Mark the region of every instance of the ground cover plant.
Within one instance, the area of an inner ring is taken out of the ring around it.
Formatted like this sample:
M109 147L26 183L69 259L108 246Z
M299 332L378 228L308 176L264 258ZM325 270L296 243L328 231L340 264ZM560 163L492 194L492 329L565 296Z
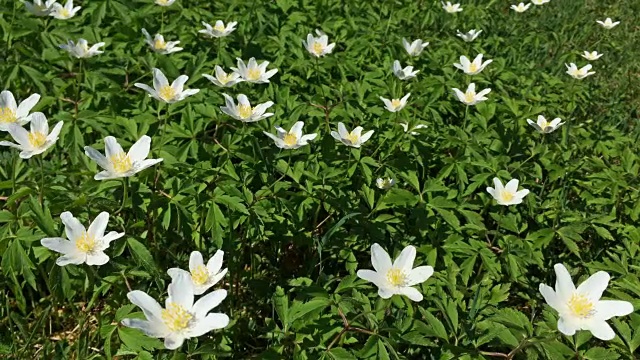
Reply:
M455 4L436 1L240 0L120 0L68 1L0 2L1 53L0 136L0 359L638 359L640 352L640 214L639 149L640 3L633 0L535 0L529 3L475 0Z

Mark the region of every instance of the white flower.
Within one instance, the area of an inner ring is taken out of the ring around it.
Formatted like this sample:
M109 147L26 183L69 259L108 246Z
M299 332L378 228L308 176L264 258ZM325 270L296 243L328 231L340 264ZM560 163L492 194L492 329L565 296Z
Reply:
M307 142L313 140L317 137L317 133L303 135L302 130L305 122L299 121L292 126L289 132L280 127L276 126L277 136L265 131L264 134L266 135L275 141L276 146L282 149L296 149L309 144Z
M218 38L227 36L231 33L236 29L237 22L230 22L225 26L223 21L217 20L214 26L211 25L203 21L202 24L205 28L198 31L198 32L206 35L212 38Z
M162 159L146 159L150 151L151 137L144 135L135 143L131 147L128 153L125 153L123 149L116 139L112 136L108 136L104 139L105 147L105 155L103 155L92 147L86 146L84 148L86 155L97 163L103 170L94 176L94 180L105 180L132 176L139 172L148 168L164 160Z
M540 284L539 289L545 300L552 308L558 311L559 317L557 325L560 332L571 337L578 330L588 330L597 338L601 340L612 340L616 334L606 321L616 316L626 316L635 310L630 302L618 300L601 300L601 296L606 289L610 278L609 273L602 271L596 272L576 288L568 271L563 264L555 264L554 268L556 275L555 289L545 284Z
M416 250L414 246L409 246L405 247L393 263L388 253L379 245L376 243L371 246L371 262L375 270L357 270L357 276L378 286L378 293L381 298L385 299L389 298L395 294L407 296L410 300L418 302L423 300L423 296L414 286L422 283L432 276L434 269L430 266L421 266L413 269L413 265L416 255Z
M416 130L427 128L428 126L423 124L419 124L411 128L409 128L409 124L407 123L402 122L398 124L403 128L404 132L414 136L419 135L419 134Z
M177 0L155 0L155 4L166 7L171 5Z
M419 70L413 71L413 66L408 66L404 68L401 67L399 60L395 60L393 64L393 68L392 68L394 75L398 77L401 80L405 80L416 77L417 73L419 73Z
M59 45L60 48L68 52L72 56L79 58L88 58L104 53L98 49L106 44L103 42L99 42L89 48L87 40L83 39L79 39L77 43L75 43L71 40L68 40L68 43L66 44Z
M151 48L154 52L162 54L169 54L181 51L183 48L177 46L181 41L175 41L165 42L163 35L159 34L155 34L154 38L151 37L147 30L143 28L141 31L145 37L145 41Z
M43 0L33 0L33 2L23 1L25 6L29 12L36 16L48 16L53 9L53 4L55 4L57 0L46 0L43 4Z
M429 42L424 42L420 39L414 40L414 41L410 43L404 38L403 37L402 41L404 49L405 49L410 56L419 56L422 52L429 44Z
M222 269L224 251L218 250L209 260L205 266L202 254L198 251L193 251L190 256L189 265L189 271L178 268L172 268L167 271L168 275L175 281L181 274L186 274L192 282L195 295L200 295L207 291L211 287L218 283L227 273L227 269Z
M579 69L577 68L576 64L572 63L568 64L570 65L564 64L567 68L567 74L571 75L573 78L578 79L582 79L588 76L595 74L595 72L591 72L588 70L591 70L592 66L591 64L587 64L587 65Z
M550 2L552 0L531 0L531 2L535 5L542 5Z
M474 105L480 102L487 100L485 95L491 92L491 89L485 89L476 94L475 89L475 83L470 83L465 93L456 88L452 88L458 100L467 105Z
M530 3L525 4L521 2L517 5L511 5L511 9L519 13L522 13L529 9L531 5Z
M596 60L603 56L603 54L600 54L596 51L591 52L587 51L583 51L585 52L581 55L586 59L592 61Z
M319 37L315 37L310 33L308 34L306 40L307 41L303 40L303 44L309 53L314 56L319 58L326 55L331 53L335 46L335 43L328 44L328 36L321 31L316 29L316 33Z
M477 38L483 30L478 30L472 29L467 33L463 33L458 30L457 31L457 35L461 38L466 42L471 42Z
M234 72L227 74L220 66L216 65L215 68L215 77L207 74L201 74L206 78L216 85L220 87L230 87L238 83L243 81L243 80L238 73Z
M16 124L22 126L30 121L30 117L29 113L34 106L36 105L40 98L39 94L33 94L23 101L18 106L11 91L4 91L0 92L0 131L8 131L10 126Z
M550 133L554 131L564 124L560 118L556 118L551 121L552 122L548 122L543 115L538 115L537 123L527 118L527 123L532 126L538 131L542 133Z
M182 75L177 78L169 85L168 80L161 70L154 68L153 71L153 88L145 84L140 83L136 83L133 85L148 92L150 96L160 101L170 104L184 100L186 97L197 94L200 90L198 89L192 89L184 90L184 85L189 78L188 76Z
M53 3L52 8L49 15L57 19L64 20L72 18L81 8L81 6L73 7L73 0L67 0L64 6L58 3Z
M452 2L447 1L447 3L441 2L442 5L444 10L448 13L454 13L463 11L463 9L460 5L459 3L455 4L450 3Z
M103 212L98 215L90 225L88 230L69 212L63 212L60 217L65 227L65 232L68 240L60 237L52 238L43 238L40 243L45 247L53 251L63 254L64 255L56 259L56 265L63 266L70 264L104 265L109 261L109 256L103 252L109 247L111 242L120 238L126 234L112 231L105 235L105 231L108 224L109 216L109 212Z
M43 113L37 112L31 115L30 124L30 131L28 131L21 126L14 124L8 127L8 131L16 143L5 141L0 141L0 146L9 146L21 150L19 156L24 159L28 159L35 155L41 154L54 145L57 140L63 124L62 120L56 124L50 133L47 120Z
M494 60L488 60L482 63L483 54L478 54L472 63L466 56L460 56L460 63L454 63L454 67L458 68L468 75L475 75L481 72L484 68L490 64Z
M386 109L391 112L397 112L401 110L406 106L408 98L412 94L408 93L403 98L399 99L394 99L390 100L382 97L380 97L384 104Z
M240 58L237 58L237 68L232 67L231 69L238 73L245 81L253 83L270 83L269 79L279 70L274 69L266 71L269 62L265 61L258 65L255 58L251 58L246 65Z
M362 135L363 128L360 126L356 127L352 132L348 132L345 126L342 122L338 122L338 132L331 131L331 136L335 139L339 141L348 146L358 148L371 137L375 130L371 130L363 134Z
M274 115L273 113L265 113L267 109L274 105L273 101L268 101L252 108L248 99L243 93L237 96L238 103L237 107L232 97L226 94L222 94L225 98L225 106L220 107L221 111L237 120L245 122L255 122Z
M487 191L495 200L496 198L498 204L507 206L514 205L522 203L524 197L529 194L529 190L525 189L518 191L519 179L514 179L510 180L504 187L500 180L496 176L493 180L495 188L487 187Z
M186 339L201 336L213 330L226 327L229 323L229 317L222 313L208 313L219 304L228 296L226 290L216 290L202 297L194 303L194 290L192 282L187 274L181 274L176 276L168 287L168 296L163 309L158 302L143 291L137 290L129 292L127 296L131 302L141 308L147 320L131 318L122 319L122 324L128 327L139 329L148 336L155 338L164 338L164 344L167 349L176 349L181 346Z
M597 20L596 22L601 25L607 29L611 29L621 23L619 22L621 21L613 22L611 18L606 18L604 22L602 21Z
M379 189L386 190L394 186L396 182L395 181L394 179L390 178L377 178L376 183L376 185Z

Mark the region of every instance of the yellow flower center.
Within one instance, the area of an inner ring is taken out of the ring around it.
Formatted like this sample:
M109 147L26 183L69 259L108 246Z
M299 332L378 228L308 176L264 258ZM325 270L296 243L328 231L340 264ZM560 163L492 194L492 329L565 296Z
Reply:
M228 83L230 80L230 74L226 74L226 75L219 76L218 79L219 82L224 85Z
M588 300L585 296L580 294L574 293L568 302L568 306L572 314L577 317L584 318L588 318L592 316L595 312L595 307L593 303Z
M261 72L259 68L251 68L253 69L249 69L247 74L247 78L254 81L260 79L261 75Z
M122 152L117 154L113 155L109 159L112 165L115 172L121 174L128 172L132 167L132 162L129 156L126 153Z
M46 139L47 135L41 132L30 132L28 135L28 140L31 146L35 148L39 148L43 146L46 142Z
M223 32L225 29L225 27L221 24L216 24L214 27L215 30L219 32Z
M0 123L12 123L17 121L17 119L15 111L10 108L6 107L2 108L0 108Z
M253 109L248 105L240 105L238 108L238 112L240 117L243 119L247 119L252 116L253 112Z
M284 144L288 146L295 146L298 142L298 138L295 134L291 133L287 133L284 137L283 140Z
M162 50L166 49L167 45L165 41L163 39L157 38L159 39L155 39L154 44L154 48L157 50Z
M191 272L192 280L195 285L202 285L206 283L209 279L209 272L207 268L203 265L199 265Z
M167 308L162 310L161 317L164 323L171 331L175 332L183 330L187 328L189 324L193 317L193 315L184 309L184 307L178 304L172 302L168 304Z
M398 99L392 99L391 103L392 107L396 109L401 106L401 101Z
M317 55L319 55L324 51L324 47L321 43L315 42L314 41L313 48L313 53Z
M156 1L161 5L165 5L169 3L167 2L170 0L160 0Z
M359 135L353 132L352 132L348 134L345 139L349 141L351 144L355 144L359 141L360 137Z
M83 253L92 253L95 249L97 245L97 243L94 237L89 236L87 232L84 232L82 236L76 241L76 245L77 249Z
M161 88L158 92L160 98L166 101L171 101L176 95L177 94L175 89L169 85L165 85L161 87Z
M479 68L475 63L471 63L469 67L469 72L476 72Z
M61 11L60 9L60 16L64 18L68 18L70 15L70 13L68 9L64 8L63 7Z
M539 125L543 130L549 126L550 126L549 123L545 120L539 120Z
M476 93L471 91L465 93L465 102L470 103L474 102L475 101Z
M404 272L399 269L394 268L390 268L392 269L389 269L386 275L388 283L396 287L403 286L406 284L407 277Z
M513 193L505 190L503 190L500 195L502 199L503 202L509 202L513 200L515 196Z

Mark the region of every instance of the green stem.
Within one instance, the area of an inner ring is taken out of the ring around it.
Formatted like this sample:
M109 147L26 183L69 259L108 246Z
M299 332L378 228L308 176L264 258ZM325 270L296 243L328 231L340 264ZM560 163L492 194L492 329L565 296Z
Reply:
M161 24L160 33L162 33L164 28L165 11L164 7L162 7L161 16Z
M320 58L316 57L315 62L315 66L316 84L320 87L323 98L325 102L325 108L326 106L326 96L324 92L324 90L321 83L320 84L319 65L319 59Z
M126 177L122 179L123 181L123 193L121 206L117 212L116 213L116 214L121 212L125 207L126 203L128 199L128 178Z
M43 205L43 201L44 183L44 175L43 158L41 157L39 157L40 169L41 177L41 181L39 191L39 200L41 205Z
M217 62L220 66L220 59L221 47L222 37L218 37L217 40L218 44L217 49Z
M17 151L13 151L12 154L12 194L15 194L16 190L16 179L17 177L16 170L18 155L17 157L18 153Z
M466 105L465 110L464 120L463 125L463 130L467 131L466 130L468 118L468 115L469 105Z

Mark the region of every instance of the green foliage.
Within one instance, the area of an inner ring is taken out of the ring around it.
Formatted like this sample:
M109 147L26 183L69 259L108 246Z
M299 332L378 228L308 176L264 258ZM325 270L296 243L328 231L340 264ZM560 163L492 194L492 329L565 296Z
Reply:
M640 348L640 313L610 320L618 337L606 343L584 331L571 338L557 332L557 313L544 303L537 286L554 283L553 264L565 263L576 282L601 269L613 277L604 298L627 300L640 309L640 201L638 128L640 33L636 24L640 3L634 0L554 1L516 15L505 1L464 1L462 13L446 15L438 1L180 0L165 9L148 0L84 0L78 16L66 21L28 16L23 3L8 0L0 4L0 81L21 100L36 92L43 96L34 111L43 111L50 122L65 121L59 141L48 152L26 161L18 158L16 149L0 149L0 358L93 359L491 359L636 359ZM165 350L161 342L120 324L122 318L142 316L125 295L135 288L163 301L170 267L187 268L190 251L200 250L206 258L223 249L229 273L219 285L230 293L219 309L232 318L229 327L188 341L176 352ZM100 267L55 265L57 255L41 246L39 239L63 234L59 214L68 210L86 224L103 210L112 213L108 229L127 233L109 248L110 263ZM379 298L375 287L355 277L356 270L371 268L369 247L379 242L392 256L411 243L419 250L415 265L433 265L435 275L417 287L426 299L416 304L404 297ZM97 166L82 153L86 144L102 150L104 136L114 135L126 148L144 134L152 136L152 155L165 161L129 179L128 188L120 181L93 181ZM229 89L219 89L201 76L219 65L228 70L238 58L267 60L279 71L268 85L240 83ZM200 94L166 107L133 86L137 82L149 84L154 66L172 79L184 73L190 77L187 88L201 88ZM466 109L451 93L451 88L465 88L470 78L452 67L461 54L473 57L480 52L495 62L472 79L480 89L492 88L488 101ZM245 94L255 103L274 101L274 117L244 125L220 112L224 94ZM288 129L297 121L305 121L305 133L319 133L317 140L297 150L279 150L262 132L278 126ZM516 177L531 192L519 206L501 207L484 191L495 175L504 181ZM326 121L334 131L338 122L376 132L360 149L347 148L329 136ZM57 45L83 37L91 43L106 41L104 54L81 61L69 57ZM301 40L318 27L337 45L333 53L316 61L305 51ZM168 56L152 53L142 39L141 28L181 42L185 50ZM597 50L605 55L594 63L596 74L578 82L567 75L564 63L587 64L578 53ZM201 21L212 23L219 19L238 22L238 30L217 42L197 34ZM540 114L567 121L557 132L541 136L525 123ZM400 83L389 70L396 59L421 71L415 79ZM398 98L411 91L408 107L395 115L385 111L379 97ZM420 57L410 58L400 45L403 37L431 42ZM474 28L484 30L476 41L466 44L454 34ZM398 183L387 192L374 186L377 177L391 177ZM429 125L415 136L403 131L398 122ZM594 23L608 16L622 23L608 32Z

